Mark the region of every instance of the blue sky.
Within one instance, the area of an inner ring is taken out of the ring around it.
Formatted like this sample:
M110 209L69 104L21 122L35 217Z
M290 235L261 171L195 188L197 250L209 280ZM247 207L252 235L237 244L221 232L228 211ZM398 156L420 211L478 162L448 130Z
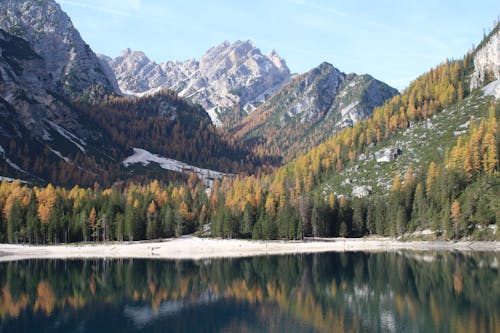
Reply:
M459 58L469 49L480 42L484 32L489 30L500 13L499 0L453 1L421 0L417 1L399 0L366 1L304 0L131 0L56 0L69 15L82 36L95 52L115 57L126 47L143 51L153 60L159 62L192 58L198 59L206 50L226 40L231 42L250 39L266 54L273 49L284 58L292 72L302 73L326 61L345 72L367 73L399 89L406 87L410 81L447 58Z

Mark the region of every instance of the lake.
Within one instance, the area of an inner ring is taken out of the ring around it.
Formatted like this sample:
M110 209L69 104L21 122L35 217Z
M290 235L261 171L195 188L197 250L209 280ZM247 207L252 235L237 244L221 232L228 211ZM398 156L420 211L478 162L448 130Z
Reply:
M327 253L192 261L154 260L30 260L0 263L0 332L251 332L500 332L500 253L456 253L448 252L426 253L407 252L389 253L352 253Z

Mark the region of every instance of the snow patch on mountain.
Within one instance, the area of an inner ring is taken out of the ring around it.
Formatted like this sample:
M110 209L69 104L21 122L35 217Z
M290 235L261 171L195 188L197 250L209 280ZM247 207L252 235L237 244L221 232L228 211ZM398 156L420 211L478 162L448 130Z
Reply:
M5 151L1 145L0 146L0 156L2 156L9 165L14 169L23 173L27 173L26 171L21 168L16 164L13 162L6 156Z
M23 173L28 173L16 164L17 163L12 162L9 158L5 158L5 160L7 163L8 164L14 169Z
M130 165L139 163L145 166L151 163L157 163L163 169L181 173L187 172L188 173L196 173L209 189L211 187L215 179L220 179L227 175L226 174L213 170L196 167L177 160L163 157L140 148L133 148L134 154L126 158L122 163L125 167L129 167Z
M216 126L222 126L222 123L218 117L217 111L215 111L219 108L214 107L216 108L211 108L207 110L207 112L211 119L212 123Z
M19 180L20 182L25 184L29 182L15 178L8 177L4 176L0 176L0 182L4 181L4 180L8 182L13 182Z
M47 121L52 128L56 130L60 134L71 142L77 147L84 153L85 153L85 148L81 145L86 145L85 141L84 141L76 136L74 134L63 128L57 124L51 121L47 120Z
M70 163L68 162L72 161L67 157L63 156L60 152L52 148L49 148L51 152L52 152L60 158L66 162Z

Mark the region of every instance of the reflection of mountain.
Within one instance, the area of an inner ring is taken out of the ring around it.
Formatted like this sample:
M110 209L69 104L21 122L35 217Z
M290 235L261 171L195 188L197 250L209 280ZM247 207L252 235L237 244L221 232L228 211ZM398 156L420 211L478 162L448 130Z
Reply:
M193 300L171 300L162 302L158 308L154 309L148 305L126 305L124 309L124 314L133 321L136 327L141 328L154 321L162 317L173 316L179 313L183 310L190 307L208 305L216 302L221 298L214 294L212 290L208 290Z
M421 260L419 255L332 253L328 254L249 258L200 262L149 261L143 260L115 261L28 261L0 264L0 332L19 331L19 327L30 329L27 325L48 328L52 331L120 331L160 330L164 326L175 332L237 331L246 332L279 331L321 332L374 331L399 331L404 327L412 331L476 331L478 326L483 331L494 331L500 315L500 292L496 264L500 258L499 254L460 255L450 254L436 254L432 261Z

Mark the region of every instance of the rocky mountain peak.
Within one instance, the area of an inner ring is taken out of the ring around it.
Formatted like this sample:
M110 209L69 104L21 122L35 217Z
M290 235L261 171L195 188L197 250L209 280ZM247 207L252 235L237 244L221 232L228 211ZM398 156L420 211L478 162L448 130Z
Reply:
M239 41L232 43L226 41L209 49L199 60L191 59L184 61L170 61L158 64L151 60L143 53L128 49L123 51L120 56L114 59L101 57L113 70L122 91L129 94L139 95L151 93L163 88L175 90L182 96L202 105L209 113L214 123L218 125L222 124L220 117L229 112L252 112L255 104L259 104L290 79L290 72L284 60L279 57L275 51L268 56L262 54L251 40Z
M65 14L54 0L1 0L0 5L0 27L11 34L22 38L29 42L37 53L44 58L47 71L51 77L51 90L68 95L79 95L83 92L90 91L93 86L100 86L109 92L116 90L117 85L113 77L108 77L99 60L88 45L83 41L79 33L74 27L69 17Z
M279 56L274 49L267 55L267 58L279 69L285 72L288 68L284 59Z
M369 75L345 74L328 62L324 62L304 74L296 75L286 84L262 104L251 114L240 121L232 132L234 136L250 143L265 142L264 146L276 148L282 152L283 160L288 161L297 156L298 153L306 151L311 143L318 144L324 141L334 133L342 128L350 126L371 114L375 106L381 105L389 98L397 94L397 90L375 79Z

